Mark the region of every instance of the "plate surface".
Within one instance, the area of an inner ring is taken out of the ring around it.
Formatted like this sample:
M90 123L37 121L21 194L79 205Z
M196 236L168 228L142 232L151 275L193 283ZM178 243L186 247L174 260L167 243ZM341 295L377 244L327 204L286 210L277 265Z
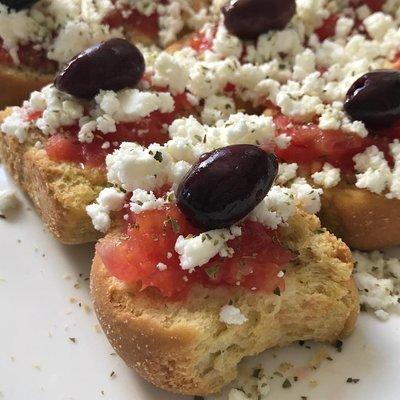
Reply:
M0 220L0 316L0 398L15 400L85 400L99 399L130 400L185 400L191 397L175 396L154 388L128 369L113 351L104 335L100 332L90 301L88 280L90 264L94 249L92 245L68 247L60 244L43 228L40 220L25 197L18 191L21 204L6 220ZM363 313L360 317L355 333L345 341L341 354L331 345L325 345L333 361L325 360L315 371L307 367L309 361L324 345L314 343L298 344L282 349L268 351L248 361L252 365L262 364L271 379L271 400L299 400L304 395L310 400L356 400L375 399L396 400L400 399L400 388L398 384L398 373L400 369L400 317L393 314L388 322L380 322L372 315ZM0 166L0 189L15 187ZM273 374L284 361L294 366L281 377ZM293 382L292 387L285 389L281 387L286 376ZM345 383L348 377L360 379L358 383ZM299 379L295 384L292 378L299 375Z

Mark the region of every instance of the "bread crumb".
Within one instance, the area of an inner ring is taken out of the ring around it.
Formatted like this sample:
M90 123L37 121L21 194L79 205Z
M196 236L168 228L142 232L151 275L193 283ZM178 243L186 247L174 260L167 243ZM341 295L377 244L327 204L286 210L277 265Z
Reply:
M228 400L265 400L270 392L270 387L267 381L267 377L265 373L263 368L260 366L255 368L250 371L245 369L239 369L238 377L234 383L233 386L228 395Z
M88 304L84 304L83 308L86 314L87 312L87 314L91 313L92 309Z
M328 350L325 346L323 346L317 351L315 353L309 361L308 364L309 367L313 369L317 369L323 361L327 359L328 358L330 354Z
M311 380L308 385L310 388L314 388L317 387L318 383L317 381L313 380Z
M291 369L292 367L293 369L293 365L287 362L284 362L280 364L278 368L280 372L284 373Z

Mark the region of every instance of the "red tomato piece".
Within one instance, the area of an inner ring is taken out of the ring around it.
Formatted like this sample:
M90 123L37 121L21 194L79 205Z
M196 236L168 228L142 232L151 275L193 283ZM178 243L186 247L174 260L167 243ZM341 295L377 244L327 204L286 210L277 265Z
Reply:
M179 235L200 234L199 230L193 227L174 204L161 210L146 211L136 215L130 215L130 221L124 234L102 239L97 246L97 251L111 274L121 280L133 283L140 283L143 289L150 287L157 288L163 296L173 298L182 297L195 282L208 286L222 285L235 287L240 286L253 290L264 290L270 293L278 288L284 291L284 281L276 275L292 259L293 254L279 243L279 233L268 229L258 223L246 221L242 224L242 234L228 243L235 251L232 258L215 257L203 266L197 267L192 274L181 269L178 255L174 250L176 240ZM167 269L163 271L159 271L156 266L160 262L166 265Z
M335 30L338 17L336 14L331 14L328 18L324 20L321 26L315 30L315 32L319 39L322 41L326 39L335 35Z
M169 138L168 134L164 131L163 124L170 125L177 116L185 115L193 108L188 101L185 93L174 96L175 104L175 110L170 113L162 113L158 111L153 112L148 116L136 122L128 123L121 123L117 125L116 132L105 134L99 131L94 132L94 140L90 143L82 143L77 140L78 126L63 128L63 132L58 133L54 135L58 139L53 139L46 144L46 150L51 160L60 161L80 162L93 167L104 167L105 157L123 142L136 142L144 146L148 146L153 143L165 143ZM106 141L111 145L107 148L101 148ZM77 154L70 153L72 148L76 150ZM64 136L64 140L60 140L60 136ZM65 152L61 149L65 145Z
M57 134L50 137L46 142L45 149L50 159L59 161L72 162L83 162L82 147L79 141L71 136Z
M107 24L112 28L117 28L123 26L130 30L130 29L135 30L140 32L151 39L156 40L158 36L159 28L159 17L157 13L154 13L149 16L145 16L136 10L130 10L130 15L126 18L123 17L121 11L114 12L105 18L103 22Z
M372 12L374 12L381 11L383 6L385 2L385 0L366 0L362 2L362 3L368 6Z
M200 55L201 54L207 50L210 50L212 46L212 41L209 40L206 36L204 32L199 32L193 36L190 42L190 46Z
M370 133L366 138L362 138L356 134L352 134L339 130L321 130L317 125L312 123L304 124L291 120L290 118L282 115L277 115L274 119L278 133L287 133L291 138L289 146L285 149L276 149L276 153L281 160L285 162L295 162L305 167L318 164L321 165L326 162L347 172L353 171L354 162L353 157L357 154L364 151L368 146L375 145L384 152L389 160L389 143L396 138L400 138L400 121L391 128Z

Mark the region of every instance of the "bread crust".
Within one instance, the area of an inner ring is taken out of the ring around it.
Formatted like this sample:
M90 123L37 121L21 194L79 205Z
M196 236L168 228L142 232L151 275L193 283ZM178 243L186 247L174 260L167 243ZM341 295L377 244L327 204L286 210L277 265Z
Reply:
M340 184L332 188L324 189L324 193L321 199L322 205L319 215L322 225L339 237L348 245L352 248L367 251L371 251L400 244L400 201L396 199L388 199L383 195L376 194L364 189L359 189L352 183L342 181Z
M24 100L27 99L32 91L39 90L50 82L55 78L52 74L43 74L31 71L25 68L18 68L14 66L8 66L0 63L0 110L8 106L21 105Z
M285 345L298 340L334 341L351 333L358 314L358 293L351 275L352 268L351 253L344 243L325 231L321 232L317 219L301 214L285 234L285 246L296 247L299 255L296 260L285 267L285 289L280 296L258 292L251 292L238 288L205 288L199 285L192 287L187 299L177 302L166 301L155 292L139 291L137 287L122 282L111 276L98 255L94 258L91 274L91 293L99 321L111 344L126 363L147 380L159 387L176 393L202 396L218 392L236 376L237 365L243 357L257 354L271 347ZM218 320L221 307L230 301L249 319L244 325L226 325Z

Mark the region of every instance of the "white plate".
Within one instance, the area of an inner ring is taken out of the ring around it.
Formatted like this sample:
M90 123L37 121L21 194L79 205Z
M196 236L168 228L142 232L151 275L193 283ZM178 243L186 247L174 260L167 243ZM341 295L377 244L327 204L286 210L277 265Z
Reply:
M130 400L167 400L190 399L182 396L175 396L154 388L128 369L113 351L103 334L96 331L97 321L90 305L88 276L93 249L92 245L70 247L61 245L43 228L40 220L25 197L20 193L21 206L6 220L0 220L0 398L15 400L84 400L101 399ZM289 389L282 389L283 378L275 376L271 381L271 399L298 399L305 395L311 400L362 400L369 399L400 400L400 388L398 381L400 366L400 316L392 316L388 322L380 322L374 316L363 313L360 317L355 333L344 342L343 351L339 353L331 346L327 346L333 361L324 361L316 371L310 371ZM253 366L261 362L270 376L281 362L289 362L295 367L285 374L289 377L298 374L322 345L310 343L311 349L295 344L287 348L267 351L257 358L249 361ZM0 167L0 188L15 187ZM357 384L345 383L348 377L361 379Z

